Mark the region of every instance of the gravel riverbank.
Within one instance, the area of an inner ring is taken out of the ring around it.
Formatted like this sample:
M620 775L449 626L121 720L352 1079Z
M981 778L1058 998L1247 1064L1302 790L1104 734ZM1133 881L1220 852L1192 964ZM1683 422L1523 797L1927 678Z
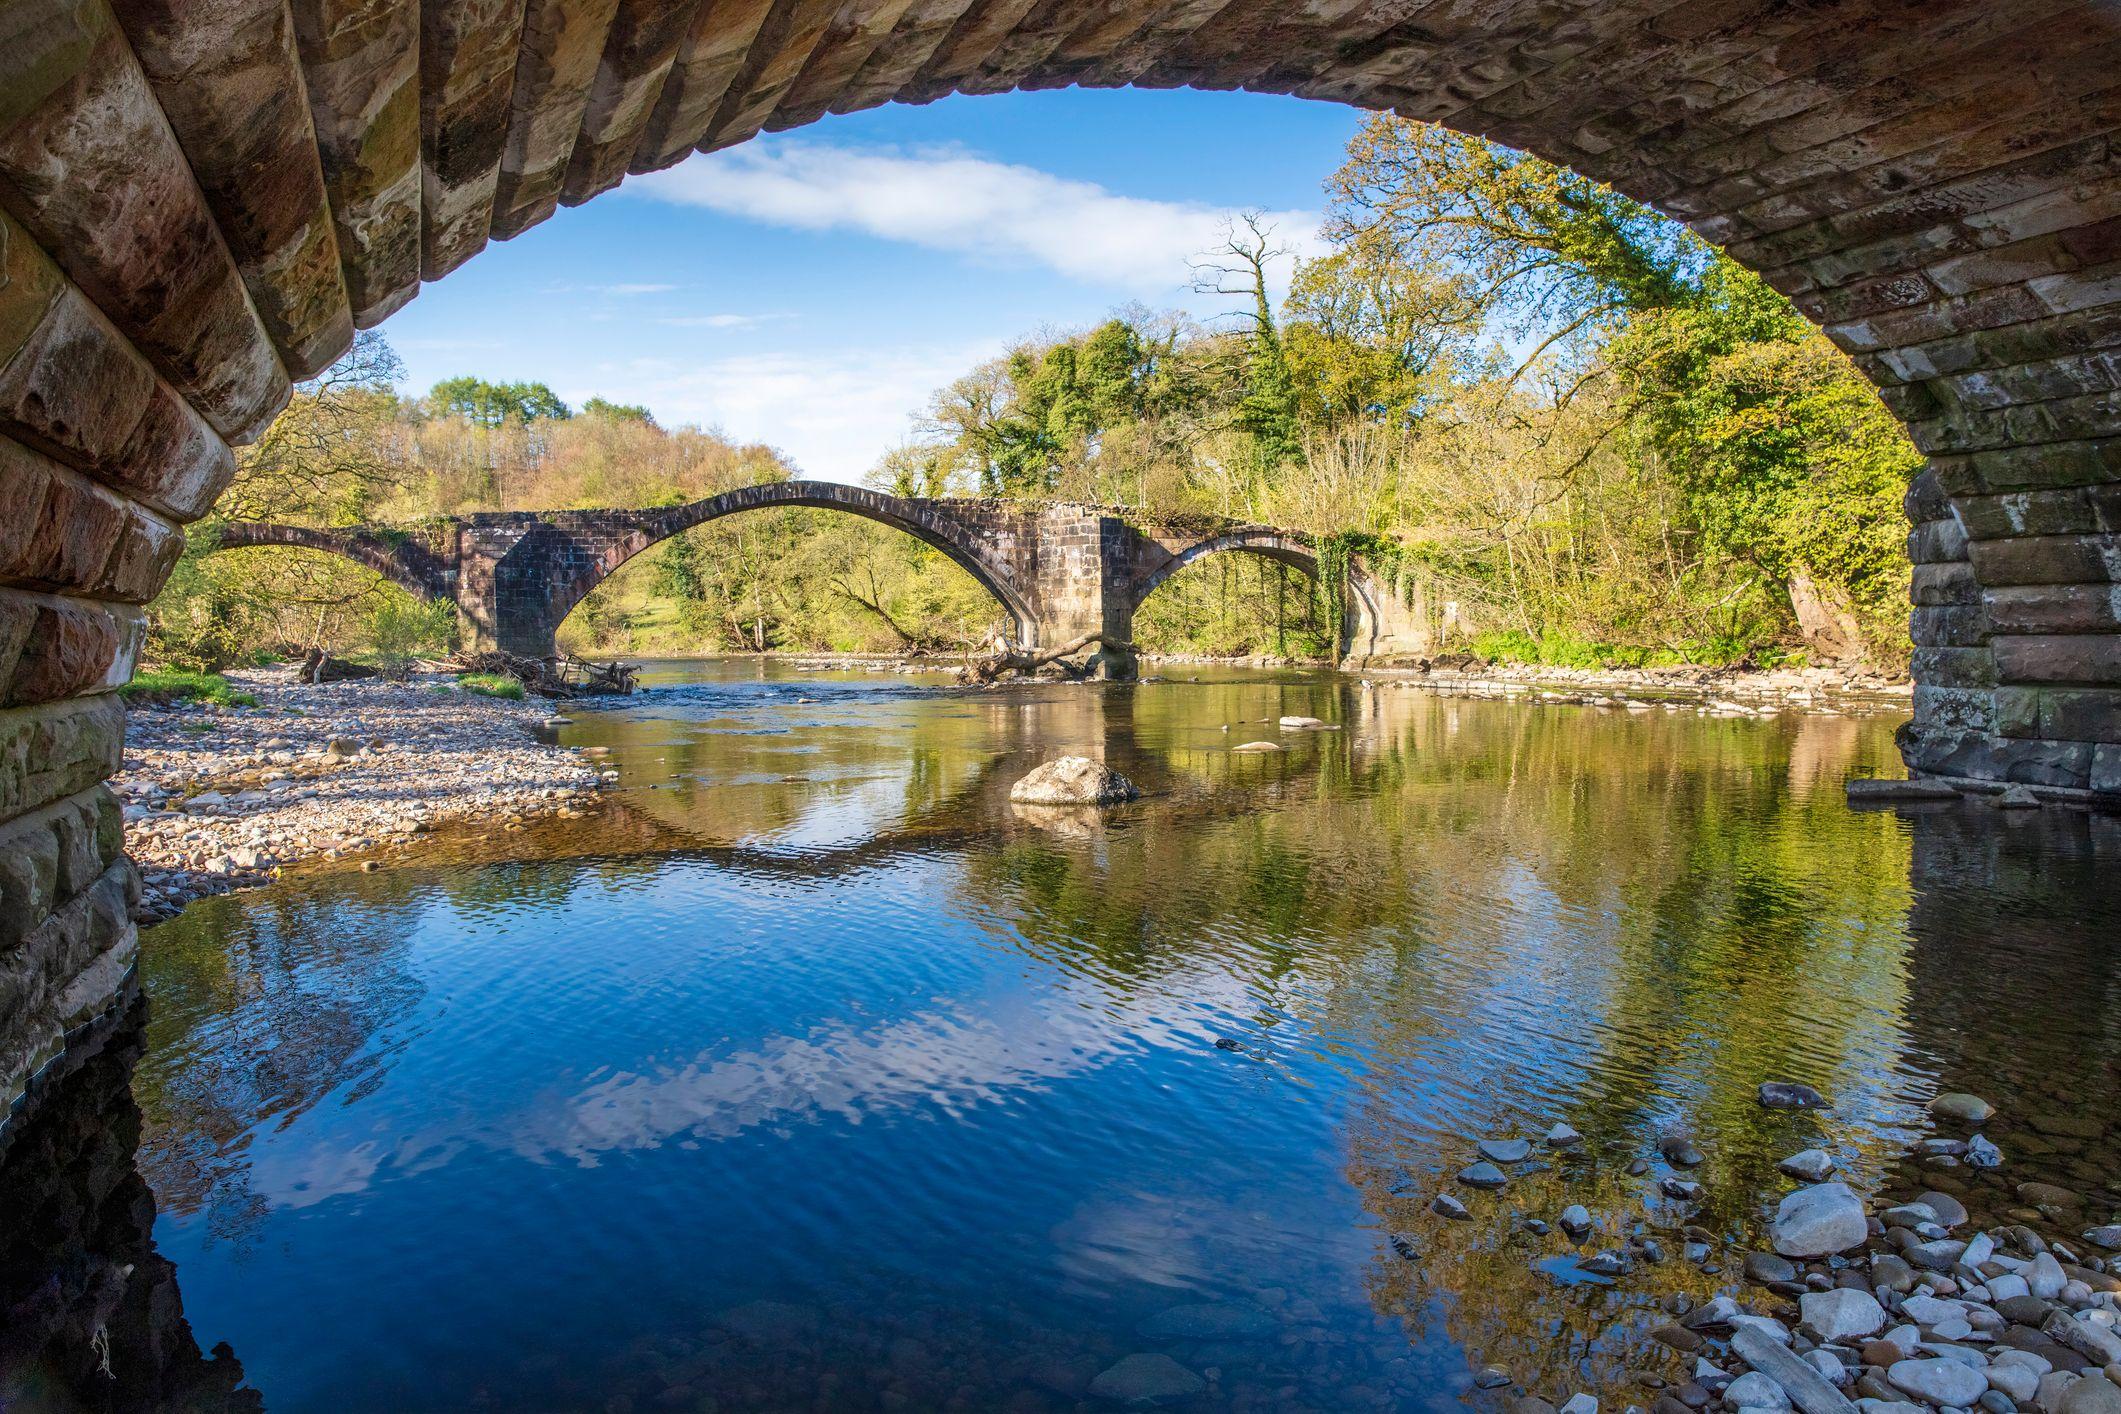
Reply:
M228 673L232 687L257 699L257 707L136 706L129 712L125 765L113 785L124 804L128 850L142 872L141 922L161 921L195 898L265 883L283 866L346 855L408 839L444 820L470 816L500 827L534 814L578 812L600 784L600 771L575 752L538 740L533 728L554 715L552 704L488 698L461 691L447 675L417 675L405 685L366 680L307 686L285 668Z

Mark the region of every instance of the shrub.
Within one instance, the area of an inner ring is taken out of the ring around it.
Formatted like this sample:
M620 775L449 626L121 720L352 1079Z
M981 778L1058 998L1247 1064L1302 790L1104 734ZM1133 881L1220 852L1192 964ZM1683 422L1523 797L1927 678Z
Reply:
M254 695L234 690L222 674L175 670L151 670L138 673L120 690L125 699L136 704L167 705L184 702L201 702L224 706L255 707L257 703Z
M522 683L514 677L495 673L467 673L459 676L458 683L466 691L480 695L511 700L524 700L525 690Z

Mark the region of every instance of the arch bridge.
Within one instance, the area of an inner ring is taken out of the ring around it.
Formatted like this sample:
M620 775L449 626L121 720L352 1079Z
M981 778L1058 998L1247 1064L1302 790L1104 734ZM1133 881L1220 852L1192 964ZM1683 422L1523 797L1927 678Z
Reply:
M619 567L656 543L726 516L777 507L827 508L891 526L938 550L969 573L1007 612L1020 643L1053 647L1092 632L1131 642L1134 614L1148 594L1183 566L1211 553L1251 553L1319 575L1317 547L1301 533L1229 521L1200 526L1141 524L1112 508L1071 504L1027 505L997 500L900 497L838 482L789 480L739 488L684 505L651 509L481 513L432 521L413 529L361 526L336 529L240 522L220 527L216 550L279 545L326 551L359 562L425 600L457 605L468 646L536 657L554 652L556 629L581 601ZM1428 650L1426 627L1359 563L1349 565L1337 642L1340 654L1359 660ZM1107 650L1097 665L1107 675L1127 675L1135 664Z
M1901 747L1912 771L1990 790L2009 782L2081 796L2121 798L2121 11L2108 0L851 0L0 0L0 1097L13 1106L123 990L134 948L118 814L105 784L122 752L122 685L141 639L141 609L170 573L184 524L205 515L234 472L232 446L256 437L302 379L483 246L685 155L888 102L1071 85L1236 88L1334 100L1449 124L1572 166L1682 220L1793 299L1867 373L1929 461L1911 489L1915 701Z

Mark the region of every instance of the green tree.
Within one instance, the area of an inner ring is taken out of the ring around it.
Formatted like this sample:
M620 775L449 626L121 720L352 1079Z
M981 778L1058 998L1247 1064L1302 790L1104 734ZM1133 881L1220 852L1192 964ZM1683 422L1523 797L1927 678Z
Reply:
M430 415L440 417L460 417L472 425L491 430L513 423L522 425L545 420L563 420L571 416L568 406L542 382L495 383L469 374L440 381L431 389L427 401Z

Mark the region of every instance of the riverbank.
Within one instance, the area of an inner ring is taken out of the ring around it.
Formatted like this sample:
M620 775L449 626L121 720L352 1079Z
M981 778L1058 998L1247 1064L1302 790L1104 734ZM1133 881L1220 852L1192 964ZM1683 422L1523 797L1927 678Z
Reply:
M535 814L576 813L598 787L601 773L575 752L538 740L534 729L553 715L550 705L481 696L459 689L448 674L417 674L404 685L364 679L319 685L299 684L289 668L229 672L231 687L256 699L256 707L205 704L135 705L128 714L125 764L111 784L124 804L128 849L143 876L138 920L158 923L195 898L263 884L288 865L349 855L411 839L444 820L472 817L506 829Z
M1734 1250L1692 1218L1706 1191L1691 1174L1711 1159L1683 1133L1669 1133L1659 1146L1662 1175L1643 1159L1630 1169L1675 1220L1651 1225L1572 1204L1553 1221L1578 1253L1568 1260L1584 1276L1619 1284L1673 1258L1726 1280L1704 1299L1675 1288L1660 1304L1668 1320L1648 1332L1652 1342L1677 1356L1677 1379L1643 1368L1634 1379L1655 1414L1688 1414L1710 1407L1819 1414L1922 1414L1929 1410L1982 1410L1992 1414L2121 1414L2121 1255L2121 1229L2096 1193L2009 1177L2009 1147L2040 1153L2100 1128L2067 1114L2008 1117L1976 1095L1946 1092L1928 1103L1934 1127L1884 1190L1864 1195L1838 1179L1839 1157L1827 1147L1806 1147L1775 1164L1799 1185L1779 1196L1758 1250ZM1474 1222L1472 1203L1582 1143L1582 1136L1560 1123L1539 1143L1518 1139L1481 1141L1477 1158L1431 1206L1447 1222ZM1489 1365L1474 1380L1513 1414L1595 1414L1599 1401L1582 1391L1523 1389L1508 1368ZM1825 1110L1829 1099L1808 1086L1774 1081L1758 1087L1763 1110ZM1544 1237L1545 1220L1516 1220Z
M1801 711L1829 714L1909 710L1913 685L1866 672L1820 667L1744 670L1691 666L1637 669L1582 669L1486 663L1460 659L1409 667L1379 666L1355 670L1365 680L1462 696L1524 699L1550 703L1653 710L1691 707L1711 715L1742 716Z

